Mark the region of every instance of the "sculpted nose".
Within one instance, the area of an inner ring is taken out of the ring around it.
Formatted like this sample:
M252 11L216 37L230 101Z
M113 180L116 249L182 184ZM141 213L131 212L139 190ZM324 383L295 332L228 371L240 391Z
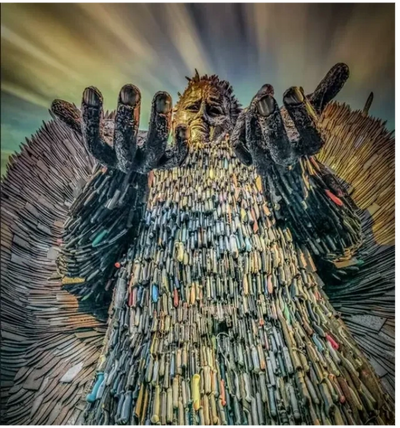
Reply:
M207 120L206 103L203 101L201 104L200 108L196 116L196 119L200 119Z

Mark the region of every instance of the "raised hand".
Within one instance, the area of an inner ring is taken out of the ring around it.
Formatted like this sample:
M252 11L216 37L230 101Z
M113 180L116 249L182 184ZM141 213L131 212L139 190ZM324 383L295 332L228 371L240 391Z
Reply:
M340 91L349 76L349 70L346 64L339 63L332 68L311 95L306 96L302 87L292 87L285 92L283 98L284 107L280 109L274 97L274 88L268 84L263 86L254 97L249 107L241 113L237 121L231 140L235 151L239 158L247 165L254 164L261 175L265 172L271 162L284 166L288 166L296 162L301 156L310 156L316 154L324 144L324 138L317 126L318 117L323 111L326 106Z
M165 92L158 92L154 97L152 102L149 129L147 134L139 131L141 96L139 89L135 85L127 84L120 90L114 125L113 147L107 143L104 134L103 111L103 98L100 91L93 87L86 88L83 94L81 112L74 104L61 100L55 100L51 107L52 112L72 129L83 137L88 150L99 162L111 169L115 168L125 173L133 171L144 174L159 168L172 168L181 165L188 153L188 143L189 133L185 125L177 125L174 130L175 144L172 149L167 149L168 137L171 129L172 107L172 100L169 94Z
M280 108L274 97L273 87L267 83L258 91L248 108L241 112L231 137L232 144L238 158L246 165L254 165L261 178L266 198L277 220L287 222L297 240L308 245L312 253L326 260L335 262L357 250L361 244L361 225L354 204L341 184L331 171L312 157L324 146L325 138L318 126L319 116L327 105L337 94L343 86L349 75L348 67L344 64L337 64L329 72L311 95L306 96L301 87L292 87L284 93L283 101L284 107Z
M167 143L172 124L172 99L167 92L159 92L153 97L148 133L139 131L141 93L135 85L127 84L120 90L114 122L103 119L103 99L99 90L93 87L86 88L83 93L81 112L72 104L65 101L55 100L51 108L54 114L82 137L88 150L99 162L108 168L105 172L97 171L70 208L69 220L66 222L58 265L64 283L70 291L86 299L90 297L99 308L108 308L110 295L106 286L109 277L114 274L114 264L118 259L119 255L123 254L137 229L143 214L144 207L148 194L148 173L154 169L172 168L182 164L189 151L188 146L189 132L186 126L177 125L173 131L175 136L175 144L171 149L167 149ZM80 255L88 245L94 249L84 257Z

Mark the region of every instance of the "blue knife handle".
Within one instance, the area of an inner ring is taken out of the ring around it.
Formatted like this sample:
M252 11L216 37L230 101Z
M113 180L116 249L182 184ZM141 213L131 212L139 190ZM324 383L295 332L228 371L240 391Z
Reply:
M91 403L95 402L98 390L104 378L104 374L103 372L99 372L97 375L97 379L91 393L87 395L86 399L87 401L87 402Z

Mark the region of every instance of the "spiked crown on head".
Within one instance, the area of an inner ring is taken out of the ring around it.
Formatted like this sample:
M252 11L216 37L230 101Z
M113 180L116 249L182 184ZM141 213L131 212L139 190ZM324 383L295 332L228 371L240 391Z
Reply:
M241 110L241 106L233 93L233 89L231 85L228 81L219 79L218 75L213 75L209 76L206 74L200 77L197 69L195 69L195 73L194 77L190 78L185 76L189 83L185 90L182 94L178 92L179 99L175 107L175 111L179 109L183 100L188 92L192 87L206 82L207 83L217 88L222 93L224 97L228 98L230 106L230 110L231 120L234 124Z

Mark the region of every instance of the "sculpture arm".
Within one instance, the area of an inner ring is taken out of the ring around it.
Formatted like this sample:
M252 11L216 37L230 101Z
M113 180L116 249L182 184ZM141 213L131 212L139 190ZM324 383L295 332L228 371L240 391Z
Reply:
M348 67L344 64L338 64L333 67L311 95L305 96L303 88L293 87L286 91L283 98L284 107L280 109L274 97L273 87L267 84L262 87L255 96L247 109L240 114L231 137L232 145L239 159L247 165L254 165L262 180L265 195L278 220L288 222L295 236L302 242L307 244L314 254L331 261L338 260L346 254L355 252L361 244L361 224L355 205L339 181L328 169L313 157L323 146L325 142L324 133L318 124L319 116L329 102L343 86L349 75Z

